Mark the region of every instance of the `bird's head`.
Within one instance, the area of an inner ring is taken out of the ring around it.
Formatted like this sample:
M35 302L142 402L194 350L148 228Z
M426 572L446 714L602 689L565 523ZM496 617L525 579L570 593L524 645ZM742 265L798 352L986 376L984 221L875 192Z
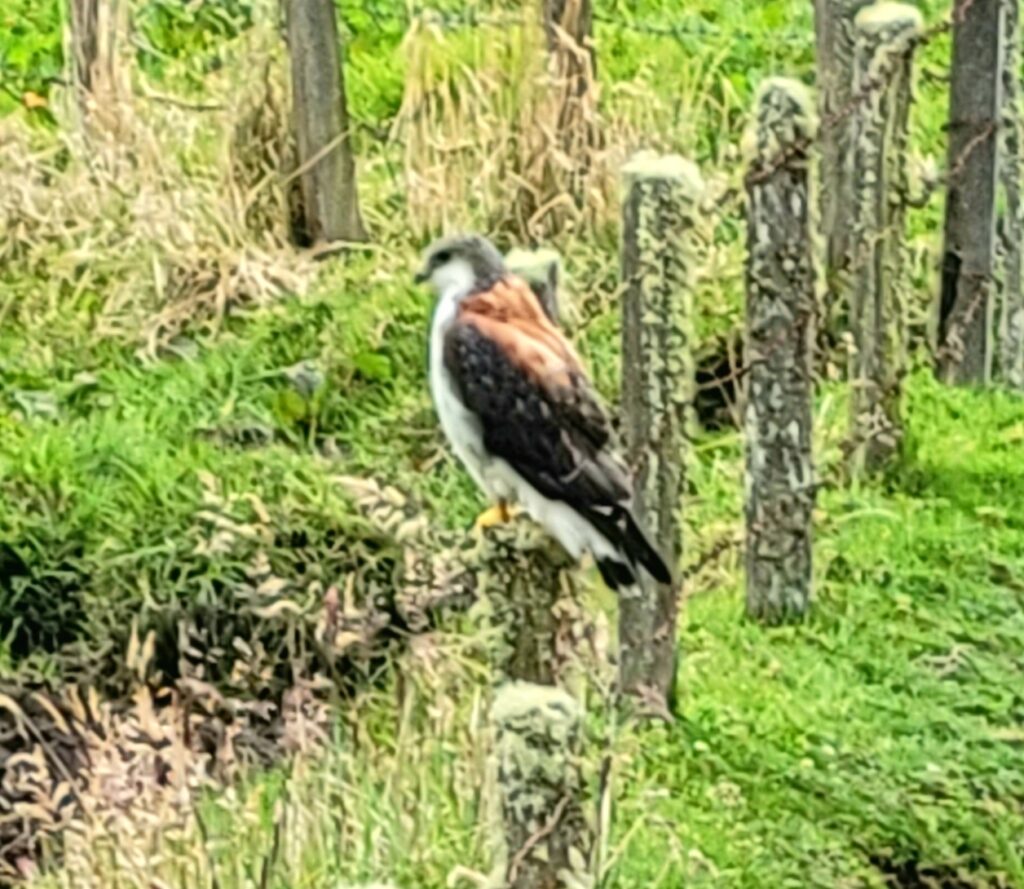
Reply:
M414 276L417 283L429 282L439 294L455 290L467 293L489 286L505 274L505 265L502 255L490 241L479 235L449 236L436 241L426 250L422 269Z

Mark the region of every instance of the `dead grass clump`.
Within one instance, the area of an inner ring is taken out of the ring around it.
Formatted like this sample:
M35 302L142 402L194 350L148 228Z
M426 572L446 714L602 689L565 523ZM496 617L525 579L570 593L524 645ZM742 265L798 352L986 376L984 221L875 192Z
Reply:
M475 27L471 33L446 33L426 16L415 21L404 43L409 66L402 104L392 134L403 146L410 214L418 233L479 225L529 241L580 230L607 215L614 182L614 166L601 146L596 87L588 50L575 43L562 28L557 31L557 49L547 52L539 16L528 14Z
M229 145L229 170L240 212L249 231L259 236L275 235L282 243L304 243L300 182L292 175L297 166L297 150L290 118L290 104L284 46L276 33L267 29L254 29L239 42L246 44L248 57L262 59L255 76L243 82L235 100L234 123Z
M198 104L143 92L111 114L91 115L85 127L66 127L42 140L13 118L0 121L0 225L7 235L0 248L5 277L19 294L6 311L25 325L44 325L82 313L92 320L93 332L132 341L151 353L187 325L212 330L234 309L267 303L287 292L302 292L312 274L311 263L285 247L286 216L277 226L257 227L259 217L268 222L271 214L263 190L274 200L274 175L266 189L239 189L230 161L229 141L237 128L232 107L225 103ZM281 137L273 125L264 121L247 131L248 151L275 159Z

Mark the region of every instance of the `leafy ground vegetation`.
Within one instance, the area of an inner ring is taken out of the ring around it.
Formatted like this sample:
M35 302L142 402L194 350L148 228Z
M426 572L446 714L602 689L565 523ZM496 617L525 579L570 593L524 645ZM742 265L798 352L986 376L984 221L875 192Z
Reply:
M341 476L371 476L409 493L432 526L466 528L480 505L470 483L445 453L425 390L427 297L410 286L409 272L441 206L445 221L485 227L509 187L484 161L504 151L505 124L530 89L488 67L494 46L523 47L512 30L487 23L512 8L449 6L428 27L399 4L342 3L364 204L374 244L316 264L283 244L283 185L238 200L282 150L280 50L254 4L139 3L131 47L134 103L116 119L116 139L91 146L88 164L65 126L54 81L62 72L59 7L17 0L0 12L0 219L0 653L5 711L41 723L17 689L78 687L97 728L70 827L31 868L36 886L332 887L383 879L402 887L477 886L490 861L486 640L473 613L443 617L429 633L410 635L388 609L402 553L354 508ZM587 762L595 798L602 764L610 761L614 803L604 862L607 887L1024 887L1024 410L1018 396L944 389L922 367L908 380L908 435L899 464L871 485L831 484L820 494L814 614L801 626L765 630L742 620L740 563L733 549L693 573L683 613L679 720L667 727L617 722L594 693ZM601 110L615 152L650 145L694 156L713 187L739 183L741 138L754 88L766 74L813 75L811 5L794 1L685 4L596 1ZM588 228L554 238L566 257L573 332L610 402L618 381L615 190ZM688 458L687 563L740 530L741 437L730 427L699 434ZM697 298L701 336L709 342L739 322L742 290L742 218L709 218ZM941 38L923 50L911 164L920 177L941 157L947 44ZM917 331L924 333L934 277L939 209L936 201L911 215L910 278ZM435 160L415 129L475 147L454 169L475 170L475 186L417 205ZM407 97L473 79L480 125L409 119ZM816 405L819 464L832 479L845 429L844 384L823 384ZM333 606L347 623L325 651L323 621ZM613 624L614 605L593 583L595 609ZM934 22L949 11L933 2L924 10Z

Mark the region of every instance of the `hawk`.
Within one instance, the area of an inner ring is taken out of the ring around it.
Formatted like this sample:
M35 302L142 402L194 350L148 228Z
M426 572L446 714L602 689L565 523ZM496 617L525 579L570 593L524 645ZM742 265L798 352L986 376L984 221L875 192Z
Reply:
M658 583L671 583L671 572L639 523L634 507L633 480L616 450L610 423L573 347L556 327L525 280L509 273L500 252L486 239L475 234L441 239L428 249L416 283L430 282L438 296L430 327L429 382L440 424L456 456L504 520L511 502L522 508L577 560L586 552L592 556L605 583L615 591L638 584L642 567Z

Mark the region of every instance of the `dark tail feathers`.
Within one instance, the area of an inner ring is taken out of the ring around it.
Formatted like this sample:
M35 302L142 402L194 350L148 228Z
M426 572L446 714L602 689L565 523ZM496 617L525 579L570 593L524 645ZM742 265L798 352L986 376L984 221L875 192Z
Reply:
M672 584L672 576L668 567L631 512L624 510L625 516L625 535L622 548L633 562L642 565L659 584Z
M660 584L670 584L672 580L671 572L631 512L623 507L616 507L612 515L592 514L588 517L602 534L629 560L629 564L609 558L598 560L597 565L604 581L613 590L636 585L636 565L641 565Z

